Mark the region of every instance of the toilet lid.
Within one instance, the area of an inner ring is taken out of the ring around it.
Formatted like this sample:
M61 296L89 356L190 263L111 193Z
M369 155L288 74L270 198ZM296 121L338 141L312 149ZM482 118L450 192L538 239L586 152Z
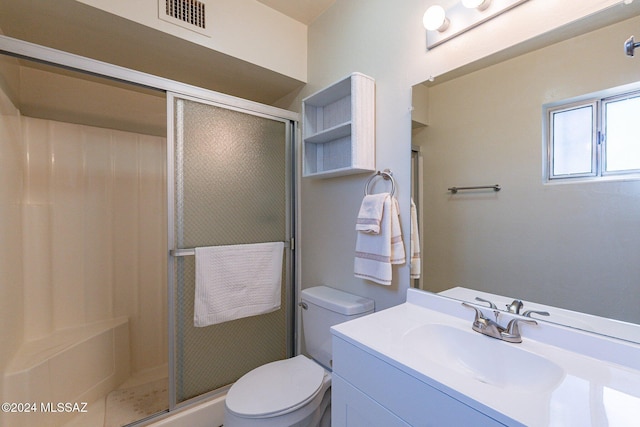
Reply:
M304 405L318 393L322 386L325 371L321 366L304 356L300 355L293 358L272 362L257 368L244 375L232 386L227 394L225 403L228 410L242 417L269 417L292 411Z

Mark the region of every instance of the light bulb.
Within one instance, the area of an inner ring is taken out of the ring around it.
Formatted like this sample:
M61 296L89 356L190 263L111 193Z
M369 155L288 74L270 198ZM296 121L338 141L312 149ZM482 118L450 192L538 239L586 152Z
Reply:
M433 5L427 9L423 17L423 24L426 29L430 31L437 31L442 32L446 30L449 25L449 21L446 17L445 10L441 6L437 5Z
M484 10L489 7L489 6L491 2L490 0L462 0L462 4L467 8L473 9L475 8L481 11Z

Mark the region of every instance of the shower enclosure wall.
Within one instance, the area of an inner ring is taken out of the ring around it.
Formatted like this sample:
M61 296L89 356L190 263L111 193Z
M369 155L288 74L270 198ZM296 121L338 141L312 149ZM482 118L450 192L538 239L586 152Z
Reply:
M39 406L51 402L86 402L91 405L133 375L154 369L167 373L166 220L166 194L165 185L166 137L27 116L28 103L12 102L7 93L12 89L4 88L0 93L2 100L0 161L3 172L0 197L2 237L2 293L2 298L3 345L3 402L35 403L37 410L27 413L9 412L2 415L1 425L24 426L38 425L47 426L62 425L73 417L73 413L47 413ZM58 85L66 77L5 58L3 72L18 67L20 79L13 87L23 100L29 99L28 91L38 91L40 85ZM93 83L99 91L118 92L112 87Z
M76 416L88 421L73 425L102 426L106 394L140 375L169 377L169 394L161 409L185 406L224 388L255 366L292 355L293 248L288 245L293 235L293 141L296 114L218 95L200 89L133 72L131 81L161 90L133 89L144 94L142 130L129 129L126 110L119 126L112 128L89 112L70 117L63 106L44 118L30 116L33 106L19 101L29 94L51 93L43 86L65 87L69 72L55 73L7 56L0 61L0 171L0 270L0 310L3 326L0 332L0 388L3 402L89 402L88 413L1 413L0 426L61 426ZM273 313L206 328L193 328L193 257L171 257L169 250L221 244L255 243L265 241L286 241L281 309ZM167 190L173 190L175 162L170 160L179 123L183 136L219 140L221 144L198 146L182 140L189 162L184 164L184 216L175 223L176 199L167 197ZM136 97L122 83L100 82L97 77L80 78L80 86L90 86L97 92L69 97L89 102L99 93L120 96L125 111ZM96 74L128 76L128 71L86 59L87 71ZM172 114L177 105L194 114L177 119ZM162 131L150 124L153 116L162 116ZM177 227L187 231L185 240L174 240ZM198 174L189 174L195 160L200 161ZM203 125L202 114L214 118L210 125ZM66 93L40 98L64 100ZM0 49L10 51L5 42L0 36ZM168 89L187 95L166 95ZM77 63L86 64L83 58L71 58Z

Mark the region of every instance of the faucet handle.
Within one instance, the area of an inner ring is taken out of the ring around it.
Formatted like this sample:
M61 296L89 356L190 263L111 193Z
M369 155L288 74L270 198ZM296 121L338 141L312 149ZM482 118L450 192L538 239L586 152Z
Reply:
M511 303L506 305L507 309L510 313L520 314L520 310L523 308L523 304L521 300L513 300Z
M474 324L476 324L482 321L486 320L481 310L474 306L466 302L462 302L462 305L466 307L471 308L475 310L475 315Z
M462 306L468 307L474 309L476 313L474 320L472 324L472 329L475 331L494 338L500 338L505 330L498 323L486 318L480 309L466 302L462 302ZM493 312L498 316L498 311Z
M530 310L526 310L522 315L526 317L531 317L531 314L536 314L544 316L550 316L550 313L545 311Z
M479 297L475 297L475 300L482 302L488 303L490 308L494 310L497 310L497 306L492 302L488 300ZM476 307L471 307L473 308L475 308ZM468 306L470 307L472 306Z
M514 319L510 320L505 329L505 332L514 338L518 339L520 340L516 342L522 342L521 341L521 337L519 329L519 323L522 322L534 325L538 324L534 319L512 318ZM511 342L515 342L517 341L513 341Z
M487 327L492 321L486 318L480 309L466 302L462 302L463 306L471 308L475 310L475 317L473 323L473 328L476 329L476 328L483 329Z

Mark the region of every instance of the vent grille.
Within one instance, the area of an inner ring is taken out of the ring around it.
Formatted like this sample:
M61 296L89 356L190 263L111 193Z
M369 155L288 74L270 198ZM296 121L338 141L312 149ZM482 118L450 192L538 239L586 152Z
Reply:
M205 3L195 0L165 0L165 12L167 16L174 18L183 22L197 27L202 29L206 29L205 14Z

